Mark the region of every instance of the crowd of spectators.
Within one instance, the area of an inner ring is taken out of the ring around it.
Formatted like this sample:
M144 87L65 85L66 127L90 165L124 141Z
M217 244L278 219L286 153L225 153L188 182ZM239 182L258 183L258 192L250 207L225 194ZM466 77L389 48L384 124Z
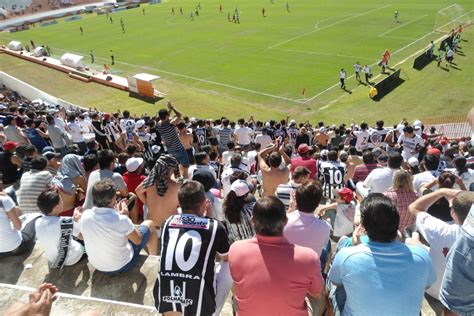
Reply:
M425 131L422 121L409 122L405 119L393 126L386 127L380 119L372 128L367 122L338 125L299 123L289 117L280 121L230 120L225 117L210 119L185 117L171 102L154 116L135 117L128 112L104 113L96 109L67 109L26 100L6 88L0 90L0 166L2 186L0 197L0 258L20 255L38 242L52 268L64 269L86 259L96 269L110 275L125 273L135 267L139 254L162 255L154 300L160 313L180 312L186 315L219 313L232 287L234 310L240 315L308 315L319 315L331 307L337 315L419 315L424 294L444 305L445 313L474 314L474 261L472 255L474 239L474 149L470 139L450 140L432 129ZM54 293L49 284L38 291Z

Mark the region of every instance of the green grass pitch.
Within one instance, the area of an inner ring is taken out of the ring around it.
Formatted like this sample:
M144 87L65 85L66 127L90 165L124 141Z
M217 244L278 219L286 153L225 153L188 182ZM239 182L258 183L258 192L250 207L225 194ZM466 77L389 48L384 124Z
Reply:
M196 115L212 113L237 117L239 113L271 116L272 112L279 116L286 112L300 118L324 117L325 109L347 103L365 103L367 88L358 85L354 78L349 79L347 86L356 93L348 96L336 86L340 69L345 68L349 76L353 74L354 62L371 65L374 74L380 74L380 69L376 64L385 48L392 52L391 65L397 64L442 35L433 32L437 11L453 3L445 0L416 1L408 0L391 1L369 0L288 0L289 13L286 0L246 0L226 1L212 0L192 1L171 1L110 14L113 24L104 15L88 14L81 21L65 22L61 19L57 25L33 28L29 31L14 33L0 33L0 41L7 42L11 39L48 45L58 57L66 51L82 54L86 63L90 62L89 51L93 49L96 60L95 66L99 71L104 63L110 64L110 49L114 52L116 63L111 72L122 75L144 72L156 74L163 78L156 83L157 88L185 103L190 112ZM151 112L150 105L131 102L130 106L140 112ZM236 7L239 11L240 24L228 22L227 13L233 14ZM473 2L469 0L458 0L466 12L472 11ZM199 2L201 7L199 17L189 18ZM472 65L462 75L472 80ZM394 21L394 10L400 11L400 24ZM120 18L125 22L125 34L120 27ZM408 93L401 88L391 94ZM104 104L108 110L120 106ZM262 7L266 12L266 17L262 17ZM79 30L81 26L85 30L82 36ZM408 62L405 68L410 68L412 62ZM328 117L338 117L337 112ZM222 4L223 12L218 11ZM174 7L175 15L170 14ZM466 33L473 34L469 28ZM185 13L180 15L179 8Z

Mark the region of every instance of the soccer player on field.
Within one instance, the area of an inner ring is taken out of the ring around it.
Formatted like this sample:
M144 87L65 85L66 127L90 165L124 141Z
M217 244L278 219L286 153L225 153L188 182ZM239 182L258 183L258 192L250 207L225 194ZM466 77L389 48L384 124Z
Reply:
M370 81L369 80L371 76L370 71L370 67L366 64L363 69L363 71L365 75L365 79L366 83L370 84Z
M265 17L266 17L265 14L265 8L262 8L262 16Z
M346 71L343 69L341 69L340 74L340 83L341 83L340 87L341 89L345 89L346 87L345 83L346 75Z
M384 73L386 69L387 67L388 69L388 62L391 56L391 55L387 48L384 53L382 55L382 62L381 60L382 68L382 73Z
M399 23L398 18L399 18L399 14L398 10L395 10L394 15L394 19L396 23Z
M354 65L356 80L360 82L361 81L360 74L360 73L362 69L362 67L358 61L357 61L355 65Z
M289 3L287 1L286 6L287 12L290 13Z

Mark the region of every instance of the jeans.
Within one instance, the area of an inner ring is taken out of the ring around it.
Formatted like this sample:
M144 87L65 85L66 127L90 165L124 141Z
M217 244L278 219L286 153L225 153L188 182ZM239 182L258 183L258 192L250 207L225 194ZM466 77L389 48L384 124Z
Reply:
M184 167L189 167L189 160L188 155L185 149L183 147L181 150L175 151L168 151L169 154L176 158L179 163L180 164Z
M474 234L474 213L471 207L471 213L466 219L463 227L460 232L456 241L449 251L446 268L440 292L440 300L448 309L461 315L470 315L474 314L474 236L468 233L469 228Z

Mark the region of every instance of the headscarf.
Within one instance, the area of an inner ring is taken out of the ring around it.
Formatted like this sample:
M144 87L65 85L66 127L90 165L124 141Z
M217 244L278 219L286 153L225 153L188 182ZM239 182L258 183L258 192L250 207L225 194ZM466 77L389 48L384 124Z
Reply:
M54 179L53 180L53 184L68 194L73 194L75 187L72 180L77 177L85 175L85 171L82 165L81 160L81 156L73 154L68 154L64 156L61 162L61 165Z
M164 154L159 157L149 175L144 182L144 187L146 188L151 186L155 184L158 196L163 196L166 194L168 187L168 173L171 168L173 170L176 178L180 177L178 165L179 166L178 162L176 158L168 154Z

